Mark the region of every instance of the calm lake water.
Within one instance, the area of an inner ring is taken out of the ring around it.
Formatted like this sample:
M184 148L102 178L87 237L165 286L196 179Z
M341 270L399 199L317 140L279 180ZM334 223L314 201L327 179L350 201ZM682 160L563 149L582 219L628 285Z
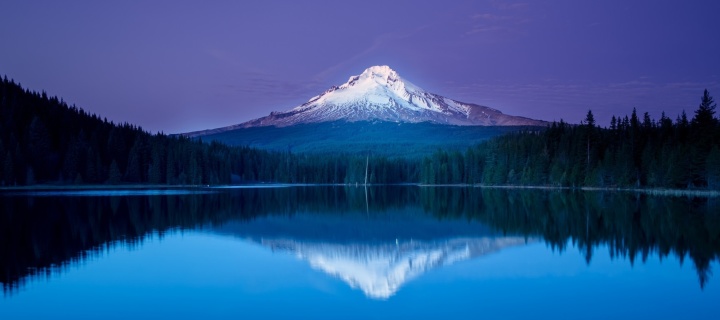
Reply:
M460 188L382 187L285 187L269 188L45 192L0 194L0 281L4 290L0 303L0 319L90 319L255 318L366 319L431 318L516 319L539 318L566 319L640 319L717 318L720 299L720 280L711 272L718 269L720 246L720 199L660 197L614 192L586 192Z

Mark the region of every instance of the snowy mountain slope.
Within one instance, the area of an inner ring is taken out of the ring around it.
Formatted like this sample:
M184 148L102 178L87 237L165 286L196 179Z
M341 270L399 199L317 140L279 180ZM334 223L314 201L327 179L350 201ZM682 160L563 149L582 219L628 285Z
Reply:
M248 221L232 221L208 229L215 234L231 236L256 243L275 252L291 254L310 265L314 269L339 279L373 299L386 299L398 292L404 284L430 271L459 262L498 252L506 248L525 245L537 240L518 236L510 236L499 234L483 224L475 221L446 219L441 220L421 212L416 208L411 207L378 212L353 211L329 214L297 213L290 216L279 215L261 216Z
M360 289L369 298L386 299L392 296L407 282L433 269L496 252L508 247L526 245L530 240L520 237L483 237L481 238L455 238L430 241L397 240L393 243L350 243L304 242L287 239L262 239L261 244L274 250L287 251L306 261L315 269L340 279L353 288Z
M339 86L334 86L318 96L312 97L308 102L287 111L273 112L267 116L236 125L222 128L188 133L187 136L199 136L242 128L269 126L283 127L301 124L325 122L342 120L351 122L376 120L409 123L427 122L452 125L475 126L546 126L547 122L516 116L506 115L498 110L483 106L458 101L428 92L402 78L388 66L374 66L365 70L362 74L350 77L347 82Z

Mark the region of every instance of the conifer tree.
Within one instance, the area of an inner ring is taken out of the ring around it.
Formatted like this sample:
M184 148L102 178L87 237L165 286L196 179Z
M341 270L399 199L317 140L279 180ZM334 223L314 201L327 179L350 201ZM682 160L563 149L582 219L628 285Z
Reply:
M15 185L16 180L14 172L15 167L12 155L9 150L4 159L3 176L3 180L6 186L7 185Z
M714 118L715 111L716 105L712 96L710 96L708 91L709 90L705 89L702 97L701 102L698 108L695 112L695 116L692 120L692 124L702 131L708 131L714 129L717 124L717 119Z
M706 162L706 177L708 188L716 190L720 190L720 148L716 144L711 150L708 155Z
M116 161L114 160L113 160L110 166L108 176L108 183L113 184L117 184L121 182L121 180L122 176L118 165Z

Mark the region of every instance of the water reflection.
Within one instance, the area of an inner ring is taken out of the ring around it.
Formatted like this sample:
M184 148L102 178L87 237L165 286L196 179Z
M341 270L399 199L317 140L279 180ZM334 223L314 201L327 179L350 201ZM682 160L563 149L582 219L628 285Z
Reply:
M18 196L41 197L53 196L62 197L76 196L85 197L108 197L131 196L156 196L179 195L204 194L215 193L212 189L208 188L206 189L149 189L145 190L141 189L133 190L132 189L126 190L56 190L34 191L24 191L10 192L3 194L6 196Z
M97 197L73 196L0 196L0 280L6 293L12 293L30 279L59 272L100 254L115 245L141 246L145 236L173 230L198 229L250 239L268 248L292 253L307 261L315 268L338 277L372 297L385 298L396 292L404 283L430 269L539 239L562 253L570 243L583 250L587 263L591 263L594 250L599 246L608 247L612 256L633 263L653 255L690 258L697 271L700 287L706 286L711 274L710 263L717 260L720 252L720 212L717 199L659 197L615 192L567 192L563 191L396 187L368 188L368 194L361 188L329 187L289 187L278 188L217 190L209 194Z
M369 298L385 299L395 294L403 284L430 270L498 251L506 247L522 245L534 239L500 236L483 224L471 221L450 219L441 220L418 211L402 209L370 215L349 212L344 214L324 215L300 213L289 216L265 216L257 217L251 221L229 222L221 226L210 228L213 232L250 240L271 250L290 253L307 262L314 268L344 281L353 288L361 289Z
M353 288L358 288L371 298L386 299L395 294L403 284L432 269L448 265L458 261L467 260L500 250L506 247L526 244L526 239L519 237L506 237L502 238L466 238L427 242L419 241L409 241L392 244L358 244L346 245L331 243L306 243L288 240L264 240L262 244L275 249L279 248L290 251L309 263L314 268L341 279Z

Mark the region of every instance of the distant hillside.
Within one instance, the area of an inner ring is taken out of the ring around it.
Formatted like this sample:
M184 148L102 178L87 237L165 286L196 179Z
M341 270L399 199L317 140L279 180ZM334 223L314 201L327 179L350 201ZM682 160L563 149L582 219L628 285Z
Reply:
M61 99L25 89L6 77L0 81L0 187L5 186L43 184L108 184L127 183L177 184L215 184L230 183L232 174L241 170L237 165L244 152L255 152L216 144L207 144L181 137L171 137L161 134L153 135L132 124L116 124L74 106L69 106Z
M345 154L311 156L295 153L266 151L254 148L229 146L219 143L205 143L195 139L167 136L163 134L151 134L132 124L117 124L73 106L69 106L61 99L25 89L13 81L5 78L0 81L0 187L43 184L182 184L200 185L263 182L340 183L355 183L365 180L366 156ZM378 154L370 157L368 183L401 183L418 181L419 160L387 159Z
M278 151L290 151L294 153L339 153L360 154L369 153L388 156L419 157L431 154L439 149L463 151L469 147L494 137L510 132L538 130L543 127L503 126L458 126L429 123L400 123L380 121L360 121L356 122L335 121L331 122L312 123L283 127L270 126L242 128L200 136L205 141L217 141L228 145L247 146Z

